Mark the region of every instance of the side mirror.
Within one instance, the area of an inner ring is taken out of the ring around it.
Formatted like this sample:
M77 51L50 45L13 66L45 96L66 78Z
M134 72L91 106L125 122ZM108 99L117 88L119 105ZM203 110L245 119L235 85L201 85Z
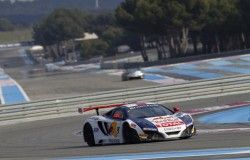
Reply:
M177 106L173 107L174 114L175 113L180 112L180 108Z

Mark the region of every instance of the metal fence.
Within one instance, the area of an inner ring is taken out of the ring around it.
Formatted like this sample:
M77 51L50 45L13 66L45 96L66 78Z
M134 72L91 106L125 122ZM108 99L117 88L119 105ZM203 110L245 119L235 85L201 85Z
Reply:
M72 97L42 101L33 102L21 104L12 105L0 106L0 124L6 122L13 122L29 121L41 119L47 119L51 118L78 115L77 110L78 107L85 107L93 105L107 104L129 102L144 101L148 102L167 103L190 101L198 99L202 99L238 94L250 93L250 75L242 75L240 76L236 76L226 77L218 79L204 80L193 81L186 83L175 85L158 85L147 87L134 88L118 90L99 92L90 94L86 94L76 97Z

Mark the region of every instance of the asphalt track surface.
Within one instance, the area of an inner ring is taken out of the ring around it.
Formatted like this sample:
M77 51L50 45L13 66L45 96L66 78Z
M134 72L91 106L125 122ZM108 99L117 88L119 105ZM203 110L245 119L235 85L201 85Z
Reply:
M249 124L219 125L207 125L197 124L198 135L186 140L176 140L128 145L113 145L93 147L89 147L83 142L82 137L78 132L80 132L82 127L81 122L90 115L81 115L81 116L39 121L2 127L0 128L0 158L21 159L19 158L27 159L58 158L80 156L84 156L103 155L103 156L111 154L134 153L168 151L176 151L200 149L222 148L241 147L250 147L250 130L245 131L235 130L236 131L214 132L210 133L209 130L233 128L250 128ZM197 104L209 106L211 101L215 99L208 99L206 100L186 103L187 107L183 102L183 110L202 106L197 106ZM250 157L250 154L242 154L240 155L215 156L203 157L200 159L211 158L245 157ZM234 98L240 97L238 95L233 97L224 97L224 101L230 102L234 102ZM243 100L250 95L241 95L239 100ZM206 129L207 132L200 133L198 132Z
M4 69L4 71L19 83L23 88L29 97L32 101L36 100L53 99L63 97L80 96L78 95L89 93L101 91L105 91L117 89L123 89L137 87L141 87L151 85L156 85L156 83L143 81L139 80L122 82L121 77L117 76L108 75L104 73L94 73L86 71L80 72L45 72L44 67L36 64L30 64L25 63L25 59L20 55L20 49L9 49L5 51L0 51L0 67Z
M72 117L31 122L16 125L4 126L0 127L0 159L40 159L57 158L59 159L67 157L104 155L102 156L104 157L110 154L139 153L146 152L175 151L178 151L200 149L225 148L240 147L250 147L250 130L242 131L235 129L235 131L215 132L210 132L217 129L248 128L250 128L250 124L217 125L206 125L197 123L197 127L199 131L205 130L209 132L198 132L198 135L186 140L174 140L159 142L145 143L129 145L113 145L93 147L88 147L83 141L82 137L79 133L82 128L82 121L90 115L81 115L76 117ZM250 94L243 95L231 96L185 102L181 103L182 110L189 110L195 108L203 108L209 106L213 106L236 102L245 101L250 100ZM201 157L175 158L176 159L212 159L237 158L250 157L249 153L244 154L232 155L222 155ZM194 117L195 119L199 117L199 115Z

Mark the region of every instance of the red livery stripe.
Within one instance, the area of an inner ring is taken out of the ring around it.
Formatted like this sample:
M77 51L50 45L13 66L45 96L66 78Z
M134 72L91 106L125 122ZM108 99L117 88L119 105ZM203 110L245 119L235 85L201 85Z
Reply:
M119 107L124 105L124 103L120 104L116 104L104 105L96 106L92 106L85 108L78 108L78 112L81 113L93 110L101 109L110 108Z

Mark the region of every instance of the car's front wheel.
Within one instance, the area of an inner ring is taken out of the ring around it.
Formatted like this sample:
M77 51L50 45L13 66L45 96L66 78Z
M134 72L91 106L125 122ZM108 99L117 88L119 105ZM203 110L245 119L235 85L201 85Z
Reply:
M135 129L134 131L134 129L130 127L128 123L125 123L123 126L123 135L125 142L126 143L130 144L139 143L140 141L140 139L136 131Z
M122 81L127 81L129 79L125 76L122 76Z
M87 123L84 127L83 130L83 136L84 140L88 145L89 146L95 146L95 143L93 131L91 126L89 126L91 125Z
M185 131L182 137L180 138L182 139L186 139L190 138L195 135L196 135L196 126L195 128L192 124L192 126L188 127Z

